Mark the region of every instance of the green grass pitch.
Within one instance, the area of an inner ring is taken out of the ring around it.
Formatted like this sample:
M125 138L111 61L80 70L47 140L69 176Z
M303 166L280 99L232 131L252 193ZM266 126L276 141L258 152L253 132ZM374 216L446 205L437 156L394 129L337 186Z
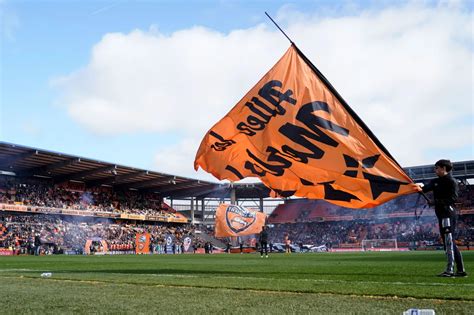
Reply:
M410 308L433 308L437 314L474 314L474 273L466 278L441 278L434 276L443 270L445 263L444 252L433 252L380 252L358 253L274 254L267 259L255 254L173 255L119 256L30 256L0 257L0 295L2 302L0 313L22 314L27 313L99 313L122 314L127 313L182 314L227 314L234 313L257 314L354 314L400 314ZM474 271L474 252L463 252L467 272ZM42 272L52 272L51 278L41 278Z

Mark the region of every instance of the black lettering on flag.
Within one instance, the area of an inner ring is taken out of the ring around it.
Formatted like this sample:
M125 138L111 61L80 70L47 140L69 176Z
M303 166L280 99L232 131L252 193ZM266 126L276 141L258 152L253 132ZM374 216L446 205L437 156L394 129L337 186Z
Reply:
M246 102L245 106L246 106L254 113L259 117L263 124L268 124L269 121L270 123L271 118L275 116L277 111L273 111L267 106L262 102L261 102L255 97L251 99L253 100L251 101L257 101L255 102L264 106L260 108L264 108L267 112L265 113L258 108L251 102ZM254 116L250 116L248 117L252 117Z
M350 177L356 178L358 173L358 171L356 170L349 170L345 171L343 175Z
M297 114L296 119L304 123L307 127L315 132L320 131L316 126L322 127L327 130L330 130L344 136L349 136L349 130L340 126L320 117L312 114L315 112L321 110L330 113L329 107L327 103L318 101L314 101L306 104L301 107ZM334 142L335 140L330 139Z
M343 155L344 159L347 167L352 167L357 168L359 165L358 161L354 158L348 155L344 154Z
M273 88L276 87L282 87L282 82L275 80L267 82L259 91L258 94L269 103L273 105L274 109L271 108L256 97L252 97L251 102L246 102L245 106L246 106L256 115L251 115L247 116L245 122L239 122L236 127L240 132L253 137L257 131L263 130L273 117L277 115L283 115L286 113L286 109L280 104L284 101L292 105L296 105L296 100L291 97L294 91L288 90L283 93ZM267 112L265 114L262 110Z
M240 122L236 127L240 130L240 132L246 135L251 136L255 135L256 133L256 132L252 130L252 128L245 123L244 122Z
M235 141L231 140L224 139L222 136L211 130L210 133L210 135L216 138L222 142L216 142L210 146L210 147L216 151L223 151L229 146L236 143Z
M249 161L246 161L244 165L245 168L251 171L251 173L261 177L266 176L264 175L268 172L265 170L257 164L253 163Z
M285 198L293 196L296 191L295 190L289 191L291 190L282 190L270 188L274 191L280 196Z
M286 113L286 109L282 107L280 109L276 108L272 110L272 109L263 102L258 99L257 97L252 97L251 102L247 102L246 105L250 109L256 113L261 112L258 108L251 103L252 102L259 107L264 110L268 113L273 117L277 115L283 115Z
M277 87L281 88L283 86L282 82L277 80L273 80L268 82L259 90L258 94L268 102L272 104L276 109L279 115L283 115L286 111L281 105L282 102L285 101L293 105L297 103L296 99L292 98L293 92L292 90L287 90L284 94L273 88Z
M344 159L346 166L346 167L353 168L357 168L354 170L346 170L343 175L350 177L357 178L358 172L357 167L358 169L359 164L357 160L349 155L343 154Z
M404 185L408 184L394 179L386 178L364 172L362 172L365 179L369 181L373 198L375 200L384 192L394 193L398 193L400 185Z
M362 164L364 168L373 168L375 164L380 156L380 154L378 154L364 159L362 160Z
M325 194L324 199L329 200L335 200L340 201L351 202L352 199L361 201L360 200L357 196L356 196L347 192L340 190L335 189L332 185L335 181L329 181L331 182L318 183L323 185L325 189Z
M314 111L322 110L323 111L330 112L327 103L321 102L311 102L302 106L297 114L296 119L303 123L308 129L288 123L279 128L279 132L287 137L287 138L309 150L311 152L301 152L287 145L282 145L282 151L293 156L295 160L304 163L308 163L308 158L317 159L321 159L324 155L325 152L313 142L310 139L320 142L333 147L337 147L339 143L324 132L319 127L336 132L337 133L346 136L349 134L349 130L313 114Z
M305 186L313 186L314 184L314 183L305 179L301 178L300 177L300 182Z
M243 179L244 177L237 169L230 165L227 165L225 169L228 170L236 175L239 179Z
M307 139L319 140L319 136L304 128L287 123L278 129L280 133L281 133L294 142L302 146L310 151L312 153L306 152L302 152L297 150L293 148L288 145L283 145L282 148L283 151L288 154L295 157L294 159L305 164L308 163L308 158L318 159L322 158L325 152L319 147L312 142Z
M261 171L257 173L254 172L255 168L251 165L258 166L262 171L263 169L263 174L267 174L266 173L265 169L270 173L275 176L283 176L285 169L289 168L293 163L284 158L282 153L273 147L268 146L266 152L270 153L267 159L268 162L262 161L249 150L247 148L246 151L250 158L258 164L247 161L245 164L245 168L249 169L255 174L260 176ZM277 162L274 164L270 164L269 162Z
M354 170L346 170L344 173L345 176L356 178L358 174L359 162L358 160L353 157L349 156L350 155L343 154L344 159L345 163L348 168L357 168ZM375 167L374 166L380 156L379 154L372 156L363 159L361 163L362 167L366 169Z

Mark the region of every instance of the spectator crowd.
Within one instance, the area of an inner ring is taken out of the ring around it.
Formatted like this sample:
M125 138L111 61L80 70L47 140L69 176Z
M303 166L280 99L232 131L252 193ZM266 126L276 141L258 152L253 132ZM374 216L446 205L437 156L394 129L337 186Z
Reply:
M123 221L112 221L108 219L92 218L77 220L77 218L56 215L40 214L2 214L0 218L0 248L6 248L14 250L21 254L34 254L35 237L39 238L43 251L47 253L83 253L86 240L104 240L111 251L124 251L129 252L134 251L136 235L142 233L151 233L150 250L163 252L167 236L172 235L174 247L179 251L185 237L190 237L196 246L200 246L205 243L200 237L196 236L194 227L188 224L158 223L154 225L146 224L134 224ZM100 242L94 242L95 246L101 247ZM101 248L92 248L96 251Z
M92 212L103 212L119 214L149 215L167 217L178 217L181 215L162 201L162 199L151 193L142 193L137 191L127 190L114 190L110 187L104 186L86 188L84 185L73 185L69 183L61 185L55 185L47 181L36 180L32 178L28 179L18 179L5 176L0 176L0 203L33 206L55 209L63 209L82 210Z
M43 251L47 253L83 253L86 240L92 240L91 251L100 251L104 245L98 240L105 241L109 251L120 252L134 252L136 234L149 232L151 236L150 248L152 252L164 252L168 250L166 236L173 235L172 253L183 251L184 239L189 236L193 241L193 248L203 247L206 253L212 251L213 230L205 227L197 234L194 227L188 224L125 220L118 218L79 217L72 215L62 215L57 213L43 214L0 212L0 248L8 248L20 253L34 253L37 243L41 243ZM395 239L399 242L414 244L426 243L440 244L437 223L433 216L426 216L416 219L410 214L415 206L419 211L423 208L417 195L410 195L369 210L355 210L334 206L320 201L296 200L279 206L270 217L269 243L282 243L286 235L295 244L327 245L331 248L349 244L357 246L365 239ZM35 179L20 179L0 175L0 203L59 209L72 209L82 211L146 215L178 215L175 211L155 195L128 190L114 190L110 187L99 187L87 188L83 185L55 185L49 182ZM474 214L468 214L459 217L457 240L463 244L471 244L474 240ZM461 191L460 204L461 209L471 209L473 193L469 186ZM249 237L237 240L241 246L255 247L255 238ZM222 239L221 243L228 247L233 239ZM390 216L395 213L402 216Z
M434 244L441 244L439 237L438 224L435 218L431 217L423 217L417 220L413 217L401 218L378 220L332 221L324 222L305 222L274 224L269 230L269 238L271 243L283 243L284 235L288 235L290 239L293 243L299 243L317 245L327 245L334 247L351 244L357 247L365 239L369 240L384 239L395 239L399 242L404 242L418 246L423 243ZM474 243L474 215L466 215L459 217L457 227L457 239L462 245Z

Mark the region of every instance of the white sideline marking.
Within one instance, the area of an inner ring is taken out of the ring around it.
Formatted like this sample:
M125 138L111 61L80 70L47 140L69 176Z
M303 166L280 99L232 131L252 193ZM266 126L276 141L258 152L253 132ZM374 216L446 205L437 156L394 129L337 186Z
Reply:
M342 280L320 279L289 279L291 280L299 281L316 282L341 283L350 283L371 284L394 285L407 285L430 286L465 286L469 287L474 286L474 284L469 283L465 284L455 283L423 283L401 282L389 282L385 281L381 282L373 281L360 281ZM224 276L210 276L207 278L233 279L243 279L250 280L248 279L263 280L288 280L288 279L255 277ZM201 278L204 276L190 275L185 275L163 274L149 274L150 276L163 277L191 278Z
M457 282L449 283L422 283L404 282L370 281L360 281L342 280L320 279L291 279L289 280L300 281L322 283L346 283L371 284L394 285L406 285L429 286L457 286L474 287L474 283L455 283ZM164 277L187 278L215 278L224 279L265 280L279 281L288 279L275 278L253 277L229 276L220 276L214 275L210 276L198 275L187 275L165 274L147 274L147 276ZM30 269L0 269L0 272L27 271L41 271ZM107 273L109 274L124 275L124 273ZM67 273L74 274L74 272L63 271ZM86 274L89 272L81 272L81 274ZM98 273L93 273L96 275Z

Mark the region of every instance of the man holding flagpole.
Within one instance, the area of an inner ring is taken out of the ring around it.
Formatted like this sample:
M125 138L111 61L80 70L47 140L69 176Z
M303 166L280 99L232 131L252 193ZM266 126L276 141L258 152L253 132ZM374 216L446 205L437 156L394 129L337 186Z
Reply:
M435 211L438 220L440 233L446 254L447 260L447 265L445 271L438 275L442 277L466 277L467 274L465 270L462 256L454 240L454 235L456 228L456 211L454 204L458 196L458 186L456 181L452 176L451 172L452 168L452 164L449 160L443 159L435 162L435 172L438 177L423 187L423 192L433 191ZM457 272L454 274L454 264L456 262Z

